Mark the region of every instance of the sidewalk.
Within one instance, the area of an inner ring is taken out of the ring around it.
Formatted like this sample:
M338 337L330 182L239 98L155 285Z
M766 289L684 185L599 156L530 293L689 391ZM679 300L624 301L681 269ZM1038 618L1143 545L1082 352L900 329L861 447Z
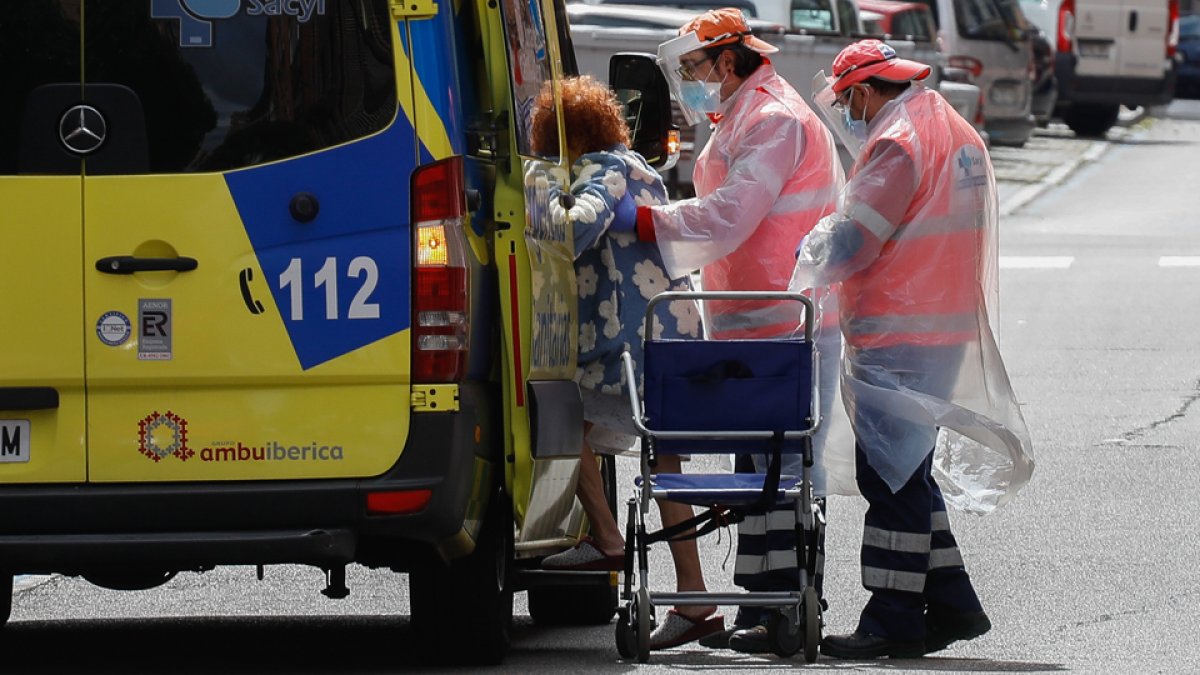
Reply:
M1105 140L1077 138L1062 122L1053 122L1045 128L1036 129L1034 134L1023 148L991 147L990 152L997 182L1000 216L1006 216L1014 213L1051 187L1060 183L1083 165L1095 160L1114 142L1119 142L1140 130L1148 114L1141 108L1131 110L1122 107L1117 126L1110 130Z

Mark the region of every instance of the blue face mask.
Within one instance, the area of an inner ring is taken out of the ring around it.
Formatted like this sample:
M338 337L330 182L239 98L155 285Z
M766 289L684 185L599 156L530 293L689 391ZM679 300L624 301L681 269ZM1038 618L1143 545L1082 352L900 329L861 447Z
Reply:
M842 119L843 125L849 136L848 140L852 141L856 147L846 146L855 156L866 141L868 136L868 126L865 120L865 115L866 101L863 102L864 112L864 119L854 120L851 110L849 99L842 108Z
M867 130L867 124L865 120L857 120L853 119L850 109L847 107L843 109L843 123L846 129L852 136L861 143L866 141L868 133Z
M717 111L720 101L720 83L697 81L682 81L679 87L680 104L686 106L699 113L713 113Z

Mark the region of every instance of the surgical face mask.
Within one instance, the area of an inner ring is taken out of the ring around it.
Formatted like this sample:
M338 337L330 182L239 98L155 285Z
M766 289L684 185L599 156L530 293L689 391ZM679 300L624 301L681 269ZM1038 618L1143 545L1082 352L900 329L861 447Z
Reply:
M853 119L851 110L847 107L843 109L843 123L850 135L860 143L865 143L867 136L867 124L865 120L857 120Z
M868 135L868 126L865 118L866 106L869 99L869 93L867 99L863 101L863 119L854 119L850 103L850 98L848 97L846 103L842 105L842 123L849 137L847 140L853 142L854 147L847 146L850 151L856 156L866 142Z
M720 101L720 91L721 83L702 81L688 80L680 83L679 88L680 104L686 106L699 113L713 113L717 111Z

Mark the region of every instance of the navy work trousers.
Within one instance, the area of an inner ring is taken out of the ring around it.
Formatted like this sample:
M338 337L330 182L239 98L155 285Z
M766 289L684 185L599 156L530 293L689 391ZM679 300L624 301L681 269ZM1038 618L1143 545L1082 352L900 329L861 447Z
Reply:
M951 614L980 611L982 607L970 581L950 527L942 494L931 474L932 452L903 487L895 494L868 463L861 448L856 446L856 474L858 486L868 502L861 553L864 586L872 594L860 617L858 630L896 640L913 641L925 638L925 612Z

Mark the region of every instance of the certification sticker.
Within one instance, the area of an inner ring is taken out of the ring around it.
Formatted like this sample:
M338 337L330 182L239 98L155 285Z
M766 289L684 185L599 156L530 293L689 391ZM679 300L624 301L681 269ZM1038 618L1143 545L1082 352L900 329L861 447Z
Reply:
M97 321L96 330L98 338L105 344L111 346L119 346L127 341L131 333L131 321L124 313L117 311L110 311L103 314Z

